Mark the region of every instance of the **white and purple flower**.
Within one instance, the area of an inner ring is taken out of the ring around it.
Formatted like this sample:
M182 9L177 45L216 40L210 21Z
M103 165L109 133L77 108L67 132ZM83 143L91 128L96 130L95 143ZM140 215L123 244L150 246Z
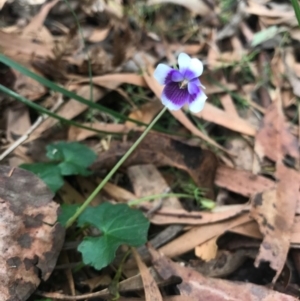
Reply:
M155 70L154 75L155 79L162 85L165 85L161 97L162 103L170 110L179 110L183 105L188 104L191 112L195 113L200 112L203 108L207 97L203 91L203 88L198 77L203 73L203 65L201 61L195 58L191 58L186 53L180 53L178 59L179 71L163 64L159 64Z

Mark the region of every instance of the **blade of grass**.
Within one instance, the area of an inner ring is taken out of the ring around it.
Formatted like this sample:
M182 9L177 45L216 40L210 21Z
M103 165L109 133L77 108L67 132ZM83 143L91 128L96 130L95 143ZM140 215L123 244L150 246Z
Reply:
M93 108L111 115L115 118L122 119L120 120L124 121L128 120L136 124L141 125L147 125L143 123L133 119L127 117L119 113L84 98L72 92L67 90L64 88L45 78L34 73L23 66L12 60L0 53L0 62L10 67L35 80L44 85L52 90L59 92L68 97L76 100L81 103L85 104L91 108Z
M11 97L12 97L18 101L19 101L34 109L40 113L45 114L58 120L69 125L72 125L83 129L90 130L97 133L104 134L109 134L114 135L119 134L115 132L110 132L102 131L88 127L74 121L66 119L58 115L31 101L22 96L15 92L0 84L0 91L5 93Z
M298 23L298 24L300 28L300 8L298 0L292 0L292 3L295 13Z
M76 100L82 103L87 105L88 107L93 108L111 115L115 118L118 118L122 121L130 121L138 125L143 126L147 126L149 125L140 121L130 118L96 103L88 100L80 96L73 92L69 91L64 88L41 76L27 69L27 68L12 60L6 56L0 53L0 62L10 67L35 80L44 85L50 89L58 92L68 97ZM166 130L160 126L156 125L153 126L153 130L163 133L179 137L184 137L189 138L194 136L182 134L168 130ZM2 91L7 94L14 93L15 96L11 95L13 97L20 101L22 96L16 93L11 90L6 90L6 87L2 86ZM50 116L59 120L64 121L69 121L69 124L75 125L76 124L58 115L54 114L53 115L47 114ZM98 133L102 133L98 130L97 130L83 126L78 123L77 124L78 127L91 130ZM33 103L25 98L22 98L27 100L26 104ZM43 108L45 111L45 115L47 110ZM101 132L107 134L109 132ZM43 107L37 106L41 109ZM54 115L58 116L57 119ZM116 134L115 132L110 134ZM37 110L38 108L33 108ZM25 103L24 101L21 102Z
M64 0L68 8L71 12L75 21L78 31L80 35L82 44L83 44L83 47L85 50L86 46L85 41L82 29L78 18L75 12L70 4L68 0ZM88 71L90 90L90 100L93 101L93 84L92 69L90 57L90 55L87 51L88 67Z
M143 126L148 126L144 123L130 118L103 106L88 100L78 95L73 92L69 91L64 88L45 78L29 70L25 67L21 65L2 54L0 54L0 62L6 65L35 80L49 88L77 101L87 105L91 108L93 108L111 115L115 118L117 118L123 121L130 121L138 125ZM183 137L187 137L187 135L184 135L167 130L166 130L156 124L153 129L162 133L170 134L176 136ZM94 130L96 132L100 132L95 130ZM14 91L8 90L12 92ZM85 127L80 126L83 128ZM55 118L58 119L60 118Z

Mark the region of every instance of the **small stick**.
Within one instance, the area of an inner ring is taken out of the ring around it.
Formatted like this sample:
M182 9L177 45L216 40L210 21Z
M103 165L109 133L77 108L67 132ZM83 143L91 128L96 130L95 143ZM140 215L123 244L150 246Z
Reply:
M67 295L62 294L53 292L51 293L47 293L40 291L36 291L35 294L39 296L52 299L65 300L78 300L89 299L91 298L109 296L110 294L108 291L104 293L100 291L100 292L87 293L87 294L73 296Z
M11 177L15 169L14 167L9 171L8 176L9 177Z
M160 198L158 202L153 208L148 211L146 215L147 217L148 218L149 218L159 210L160 210L163 204L163 198ZM168 186L165 190L164 188L163 194L169 193L171 190Z

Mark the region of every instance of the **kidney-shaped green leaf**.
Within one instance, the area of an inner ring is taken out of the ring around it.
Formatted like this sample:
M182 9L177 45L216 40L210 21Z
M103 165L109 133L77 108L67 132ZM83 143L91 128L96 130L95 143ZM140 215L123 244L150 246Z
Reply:
M147 235L149 227L149 222L140 211L133 209L124 204L113 205L109 203L105 203L95 207L90 207L85 210L78 220L79 225L91 224L98 228L103 234L99 237L88 237L78 246L78 250L82 253L84 263L92 265L97 269L100 269L108 265L114 258L116 250L122 243L131 246L139 246L143 244L147 241Z

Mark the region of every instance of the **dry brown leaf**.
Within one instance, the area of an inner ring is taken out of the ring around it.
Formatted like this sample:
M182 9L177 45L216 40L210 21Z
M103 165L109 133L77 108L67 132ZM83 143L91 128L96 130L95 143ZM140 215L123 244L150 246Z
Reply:
M110 285L112 281L111 277L107 274L105 274L98 276L94 277L84 280L80 281L80 284L86 286L88 286L90 291L92 291L101 286L104 287L108 286Z
M16 80L13 86L13 90L17 93L30 100L34 101L39 99L48 92L46 87L30 77L25 75L21 73L16 70L14 70L14 72L16 76ZM42 74L35 69L29 66L27 68L31 71L37 74L42 76Z
M284 120L282 110L279 106L278 102L274 102L268 107L265 115L263 120L263 124L261 128L256 135L255 150L261 160L265 156L269 158L274 161L277 161L279 155L281 161L287 154L297 159L299 158L299 151L298 142L295 136L292 135L290 130L287 124Z
M294 49L292 48L286 48L284 52L284 63L285 69L283 74L287 75L289 82L293 89L293 93L297 96L300 97L299 75L296 71L300 69L296 67L300 65L299 64L295 57Z
M163 279L168 279L172 276L176 276L182 279L181 283L177 285L181 295L186 297L189 300L196 300L231 301L275 301L296 301L297 299L291 296L285 295L264 287L249 283L239 283L218 279L208 278L193 270L182 266L174 262L167 258L160 252L155 251L152 247L148 249L151 254L154 267Z
M0 280L1 284L0 291L0 300L26 300L38 286L41 280L47 280L55 266L57 258L64 242L64 229L57 222L57 217L59 205L52 201L53 194L39 178L30 172L24 170L11 168L6 166L0 166L0 172L1 226L1 241Z
M22 30L22 32L21 36L26 37L27 37L44 42L48 44L50 48L52 48L53 38L50 32L44 27L43 26L44 22L50 11L58 2L60 0L54 0L42 6L42 7L39 13L33 17L26 27Z
M256 134L256 130L253 126L243 119L238 116L230 114L218 108L207 102L206 103L204 107L204 108L201 112L193 114L194 115L207 121L215 123L229 129L246 135L253 136Z
M225 94L225 95L220 96L220 100L222 105L224 109L229 115L233 115L234 116L239 117L238 113L237 112L233 101L230 95L229 94ZM223 85L227 86L227 84L226 82L222 82Z
M147 85L145 81L142 76L139 75L134 73L118 73L114 74L110 74L92 77L92 80L95 85L97 85L110 89L116 89L117 86L124 83L130 84L142 87L147 87ZM74 82L75 86L76 85L84 83L89 83L91 79L87 78Z
M97 187L96 183L85 177L79 176L77 176L77 183L79 187L80 192L82 193L85 199L89 197L96 188ZM99 194L97 194L91 203L92 206L96 206L102 203L103 201L103 199L101 195Z
M31 124L30 119L28 107L22 104L17 104L11 107L7 110L6 125L6 138L11 145L19 138L29 129ZM25 155L26 151L26 147L22 146L19 146L18 151L14 151L15 156L10 156L8 160L11 167L16 167L23 163L25 158L23 156L21 157L20 153Z
M247 141L241 137L235 137L231 138L228 138L226 142L225 143L226 148L233 154L232 159L233 162L235 167L240 170L251 171L253 167L254 153L253 149Z
M87 38L88 41L92 43L98 43L106 39L108 35L111 30L111 29L109 26L108 28L102 29L97 28L93 28L92 32L91 33Z
M173 44L168 44L169 49L173 51L175 51L179 53L182 52L184 52L190 55L196 55L201 52L201 50L205 47L206 43L204 42L199 41L199 43L193 44L177 44L179 43Z
M221 146L212 139L204 134L188 119L186 115L182 110L177 110L179 111L170 111L171 114L187 129L193 134L196 136L197 136L205 141L210 144L225 152L225 153L229 153L226 149Z
M71 99L60 107L60 109L55 113L67 119L72 119L78 115L86 110L88 106L75 100ZM53 126L58 122L57 119L49 118L29 137L28 141L31 141L37 138L44 132ZM90 96L90 86L88 85L78 86L77 92L75 91L78 95L88 100ZM104 96L104 92L100 88L94 87L93 90L93 97L94 101L97 101Z
M145 295L145 300L148 301L162 301L163 299L161 295L160 291L155 281L144 262L142 260L140 256L137 251L133 248L132 247L132 251L138 266L140 272L144 287Z
M283 108L287 108L293 105L296 105L296 100L295 96L291 90L284 90L280 93L282 93L282 102Z
M24 134L29 128L31 124L30 121L29 111L27 106L18 104L18 105L14 107L10 107L7 111L7 118L6 133L6 137L9 142L13 142L18 138Z
M248 213L233 218L229 220L207 225L198 226L193 228L184 234L159 249L162 253L171 258L178 256L192 250L197 246L214 237L218 236L231 229L242 224L248 223L251 219Z
M264 122L256 137L255 149L261 159L265 156L276 162L276 184L273 188L255 196L252 203L253 207L251 211L252 215L256 220L264 237L258 256L255 261L256 267L263 261L270 262L270 265L276 272L273 282L277 280L284 266L289 248L293 229L295 212L296 212L299 200L300 176L299 172L291 168L286 167L283 162L286 155L299 159L298 141L291 133L285 122L280 101L275 101L268 108L264 118ZM278 100L279 93L276 94Z
M206 188L207 197L214 200L214 195L212 183L215 175L215 171L217 167L217 160L215 154L207 150L203 150L199 147L195 147L170 138L166 135L155 133L149 133L146 138L142 141L130 157L126 161L123 165L125 167L138 164L153 164L156 166L173 166L180 169L186 170L190 175L198 186L202 188ZM117 161L120 156L124 155L132 144L131 142L121 142L115 141L111 143L109 151L101 153L96 161L91 167L92 170L101 170L104 168L111 168Z
M234 272L244 263L247 258L249 251L244 249L240 249L232 252L226 250L222 250L218 251L215 258L207 262L203 262L203 260L190 260L188 266L191 267L198 272L208 277L218 277L218 278L227 276Z
M254 238L258 239L262 239L263 237L259 229L257 222L254 220L229 230L231 232L240 234L245 236Z
M269 179L262 176L256 175L248 171L243 170L239 170L224 166L222 165L218 167L215 179L215 184L218 186L248 197L264 191L275 187L275 182Z
M111 197L119 202L129 202L129 201L137 199L137 196L131 192L114 184L110 183L107 183L103 188L104 191ZM99 179L98 180L99 183L103 180Z
M153 195L162 194L169 192L169 187L166 181L159 172L155 166L151 164L145 165L136 165L132 166L127 169L127 174L130 180L133 187L134 192L137 197L140 198ZM176 197L168 197L161 200L159 199L152 201L153 206L159 206L162 200L162 207L167 208L181 209L182 205Z
M126 134L132 129L130 129L124 124L113 124L105 123L96 122L92 123L84 123L81 125L97 130L112 133L119 133ZM94 131L73 126L70 126L68 133L68 140L73 141L81 141L94 136L99 135Z
M251 0L250 2L249 0L247 7L245 7L246 12L250 14L261 16L278 18L295 19L295 15L293 10L291 6L290 7L290 11L287 11L284 9L277 7L277 9L270 9L270 5L269 7L255 0Z
M160 225L175 224L198 225L203 225L217 222L229 219L249 210L249 207L245 205L228 205L218 207L209 212L197 212L193 211L189 212L185 210L181 209L171 208L162 208L156 211L150 219L151 223ZM151 210L154 206L148 203L140 205L141 209Z
M243 50L238 52L236 51L225 51L227 52L214 51L214 54L209 56L208 59L209 66L212 68L223 68L227 66L231 66L234 63L239 63L242 58L247 55L247 50Z
M163 106L161 102L159 101L155 101L153 102L149 102L141 106L137 109L130 113L129 118L142 122L146 124L149 124L156 115L162 108ZM136 124L130 121L126 121L125 124L128 128L135 128Z
M20 63L24 64L28 64L32 57L53 58L53 53L51 49L45 45L38 44L33 42L29 38L20 36L16 34L9 34L4 32L0 30L0 44L1 52L6 55Z
M210 239L202 244L195 247L195 255L199 258L200 258L204 261L209 261L215 258L217 254L218 248L216 242L218 238L219 237L212 237L214 238Z
M297 26L296 28L291 28L289 32L290 35L292 39L300 41L300 30Z
M192 13L203 16L207 16L208 14L212 12L210 8L205 1L201 0L191 0L187 1L183 0L148 0L147 4L150 5L160 4L165 3L171 3L176 5L180 5L185 7L191 11Z
M276 271L276 275L273 280L274 283L279 276L284 266L287 256L289 250L291 237L294 223L294 218L297 205L299 200L300 174L293 169L285 167L281 161L278 161L276 175L278 180L274 189L265 191L261 194L256 195L253 199L252 203L251 216L258 222L261 232L264 236L255 265L259 266L261 262L265 261L270 262L270 267Z
M294 224L292 230L291 238L291 242L294 244L296 244L296 246L300 244L300 216L296 215L294 219Z
M250 222L240 226L238 226L228 231L258 239L262 239L264 237L263 236L260 231L257 222L253 220L253 221ZM296 216L294 220L294 224L292 228L291 239L292 246L298 247L300 243L300 216Z

